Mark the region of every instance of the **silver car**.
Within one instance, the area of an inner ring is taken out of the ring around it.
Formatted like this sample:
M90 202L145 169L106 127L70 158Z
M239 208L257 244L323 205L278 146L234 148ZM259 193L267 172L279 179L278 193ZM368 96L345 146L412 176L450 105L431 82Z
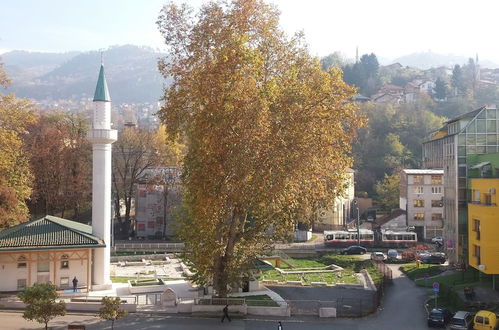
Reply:
M470 312L464 311L457 311L450 321L449 326L450 324L450 329L460 330L471 329L472 329L473 325L473 316Z

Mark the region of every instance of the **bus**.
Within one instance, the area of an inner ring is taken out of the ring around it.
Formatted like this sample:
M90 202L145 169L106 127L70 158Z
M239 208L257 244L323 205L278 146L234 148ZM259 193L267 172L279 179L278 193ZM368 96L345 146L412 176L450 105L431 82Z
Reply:
M364 247L371 247L400 248L408 247L417 245L417 235L415 232L399 231L384 231L379 235L375 235L372 230L364 229L360 229L360 245ZM324 244L328 247L347 247L353 245L358 245L357 234L357 230L349 230L347 231L324 231Z

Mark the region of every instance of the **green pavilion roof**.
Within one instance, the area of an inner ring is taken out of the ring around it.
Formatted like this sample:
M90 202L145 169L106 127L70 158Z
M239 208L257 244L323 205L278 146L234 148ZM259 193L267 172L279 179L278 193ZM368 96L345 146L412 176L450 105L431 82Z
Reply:
M110 102L111 100L107 85L107 84L104 72L104 66L101 64L99 75L97 83L93 101L101 101Z
M93 248L104 247L105 243L99 238L92 235L92 227L81 223L48 215L42 218L29 221L4 230L0 232L0 251L30 250L49 249L80 248Z

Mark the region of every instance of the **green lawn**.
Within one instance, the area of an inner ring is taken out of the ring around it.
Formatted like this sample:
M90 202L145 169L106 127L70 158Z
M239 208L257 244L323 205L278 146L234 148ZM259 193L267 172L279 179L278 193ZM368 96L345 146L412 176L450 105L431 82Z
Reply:
M135 280L138 278L134 277L111 277L111 281L114 283L126 283L130 280Z
M434 281L445 285L452 286L455 290L462 289L467 286L471 286L470 287L478 285L483 286L491 286L492 282L490 277L482 275L479 277L478 271L469 267L466 272L458 272L446 275L439 276L431 279L426 285L430 287ZM425 281L422 279L416 279L415 283L420 286L425 286Z
M306 285L312 282L325 282L330 285L340 283L357 284L360 282L354 274L362 269L367 269L376 284L380 283L382 279L382 274L378 272L371 261L360 258L357 256L353 256L333 254L326 254L318 257L294 259L285 259L285 261L293 266L291 267L281 261L281 269L288 272L294 271L295 272L309 270L313 268L322 268L328 265L335 264L345 269L341 272L330 272L302 274L289 274L281 275L277 270L269 270L262 273L263 280L280 281L278 282L291 281L300 281ZM274 262L271 263L275 266Z
M412 280L424 278L424 275L427 274L431 277L440 274L445 270L441 266L435 265L421 264L418 268L414 262L409 264L400 265L400 269Z
M129 279L130 280L135 280L138 278L136 277L121 277L115 276L110 278L113 283L127 283ZM164 281L180 280L179 279L179 278L160 278ZM146 278L142 277L138 279L141 280L153 280L153 278Z
M248 306L262 306L272 307L276 307L280 306L267 295L257 295L255 296L249 296L245 297L245 301Z

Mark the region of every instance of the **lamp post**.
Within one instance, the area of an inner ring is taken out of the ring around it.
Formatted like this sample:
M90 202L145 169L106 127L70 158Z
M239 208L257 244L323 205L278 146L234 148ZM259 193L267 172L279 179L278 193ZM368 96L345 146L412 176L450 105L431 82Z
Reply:
M360 214L358 205L357 200L354 200L353 202L357 212L357 225L356 223L357 229L357 245L360 246Z

